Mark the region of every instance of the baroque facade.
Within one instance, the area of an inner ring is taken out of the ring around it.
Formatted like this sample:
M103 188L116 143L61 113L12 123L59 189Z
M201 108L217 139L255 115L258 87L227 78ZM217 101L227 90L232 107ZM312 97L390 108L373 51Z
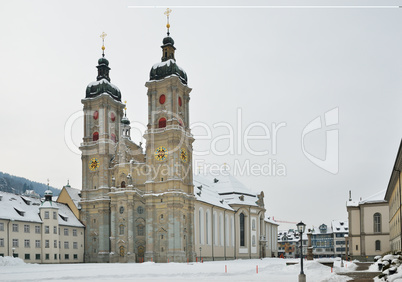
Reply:
M130 122L126 116L125 104L121 102L121 91L109 81L109 61L103 56L98 60L98 78L86 88L86 97L82 99L84 115L84 137L80 149L82 153L82 169L83 179L80 206L80 218L86 227L85 240L85 262L140 262L144 261L165 262L177 262L194 261L200 255L206 259L246 258L270 256L276 253L276 223L266 220L262 192L259 196L246 189L236 190L238 186L220 187L214 178L198 180L198 187L203 186L194 192L192 145L194 139L189 128L190 120L189 106L191 89L187 84L187 73L176 64L174 40L170 37L168 31L168 36L163 39L161 62L156 64L151 68L149 81L145 85L148 89L148 122L145 134L146 148L132 141L130 135ZM213 199L205 197L208 193L215 195ZM267 237L274 241L268 243Z

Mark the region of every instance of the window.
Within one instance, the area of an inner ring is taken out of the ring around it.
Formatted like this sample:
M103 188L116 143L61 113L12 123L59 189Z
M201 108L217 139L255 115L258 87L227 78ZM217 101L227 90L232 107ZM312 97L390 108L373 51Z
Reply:
M35 240L35 248L40 248L41 247L40 240Z
M64 235L67 236L69 235L68 228L64 228Z
M218 230L217 213L215 212L214 211L213 216L213 244L216 245L218 244Z
M69 243L70 242L66 241L64 243L64 249L69 249Z
M28 225L24 225L24 233L30 233L30 226Z
M65 259L68 260L69 258L69 254L65 254Z
M45 240L45 248L49 248L49 244L50 244L49 240Z
M12 246L14 247L18 247L19 243L18 245L18 239L13 239L12 242Z
M53 233L56 234L57 234L57 226L54 226L53 229Z
M4 231L4 223L0 223L0 231Z
M30 240L29 239L25 239L24 242L24 247L26 248L30 248Z
M60 250L61 248L61 241L58 241L58 246Z
M0 247L4 247L4 238L0 238Z
M138 236L144 236L144 225L141 224L137 226Z
M39 254L35 254L35 258L36 260L40 260L40 256L42 255Z
M73 236L77 236L77 229L73 229Z
M49 211L45 211L44 216L45 219L49 219Z
M166 126L166 118L163 117L159 119L159 128L165 128Z
M252 237L252 246L255 247L256 245L256 237L254 234Z
M121 184L121 188L126 188L126 184L125 181L122 181Z
M206 244L210 244L210 223L211 225L210 220L210 213L208 209L206 212Z
M45 226L45 234L49 234L49 226Z
M14 232L18 232L18 224L13 224L12 227L12 231Z
M78 255L76 254L74 254L73 257L74 260L77 260L78 259Z
M356 245L356 252L358 249L358 245Z
M94 132L93 135L93 141L98 141L99 137L99 133L98 132Z
M54 240L54 248L57 248L57 240Z
M78 249L78 243L77 242L73 242L73 249Z
M375 249L376 251L380 251L381 249L381 241L380 240L376 240L375 243Z
M199 244L204 244L204 221L203 210L201 207L199 210Z
M374 232L376 233L380 233L381 231L381 215L380 213L376 213L373 215L374 225Z
M252 221L252 230L256 230L256 221L254 218Z
M137 213L139 214L143 214L144 212L144 208L141 206L140 205L137 209Z
M41 232L40 233L40 229L41 231L40 226L35 226L35 232L36 234L40 234Z
M219 220L220 237L220 245L223 246L224 244L224 230L223 215L224 214L220 213Z
M25 260L30 260L30 254L25 254Z
M50 259L50 255L49 254L45 254L45 259L48 260Z
M54 259L57 260L57 254L54 254Z
M244 217L245 217L243 213L241 213L240 216L240 246L245 246L245 224L244 219L245 221Z
M54 210L53 215L53 219L56 220L57 218L57 214Z
M120 235L124 235L124 225L121 224L119 227L119 233Z

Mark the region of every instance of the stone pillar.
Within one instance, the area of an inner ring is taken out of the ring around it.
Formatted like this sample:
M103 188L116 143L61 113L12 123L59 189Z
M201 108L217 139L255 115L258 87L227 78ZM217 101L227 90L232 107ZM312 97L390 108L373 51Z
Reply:
M116 250L116 205L114 202L111 206L111 235L110 239L111 249L110 258L110 262L117 262L117 258L118 254L117 255L118 250Z
M134 212L133 214L134 205L133 198L129 196L127 205L128 209L127 213L128 215L127 227L128 235L128 243L127 250L128 262L134 262L136 261L135 252L134 247L135 249L134 242Z
M307 260L313 260L313 254L312 239L311 241L312 234L310 229L309 229L307 234L308 238L308 242L307 255Z

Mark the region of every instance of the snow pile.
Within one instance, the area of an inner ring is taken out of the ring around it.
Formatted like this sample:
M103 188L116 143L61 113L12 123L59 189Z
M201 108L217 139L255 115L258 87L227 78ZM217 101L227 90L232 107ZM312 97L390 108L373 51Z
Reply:
M375 281L401 281L402 275L402 256L400 255L395 255L389 254L391 255L386 255L383 257L375 257L375 262L374 264L370 266L369 270L372 271L382 271L382 272L379 276L375 278Z
M10 266L21 265L25 264L23 260L20 258L16 258L7 256L5 257L0 257L0 266Z

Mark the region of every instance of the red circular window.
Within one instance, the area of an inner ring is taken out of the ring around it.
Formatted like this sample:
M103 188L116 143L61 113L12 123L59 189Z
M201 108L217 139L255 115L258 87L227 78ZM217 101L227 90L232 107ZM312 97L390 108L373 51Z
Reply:
M166 98L164 94L162 94L159 99L160 104L164 104L166 100Z
M110 116L112 122L114 122L116 117L115 118L115 114L112 112Z
M93 113L93 117L96 121L98 119L99 115L98 111L96 111Z
M93 135L93 141L98 141L99 137L99 133L98 132L94 132Z
M179 106L181 107L182 105L182 100L180 96L178 99Z
M159 121L159 128L163 128L166 127L166 118L161 118Z

